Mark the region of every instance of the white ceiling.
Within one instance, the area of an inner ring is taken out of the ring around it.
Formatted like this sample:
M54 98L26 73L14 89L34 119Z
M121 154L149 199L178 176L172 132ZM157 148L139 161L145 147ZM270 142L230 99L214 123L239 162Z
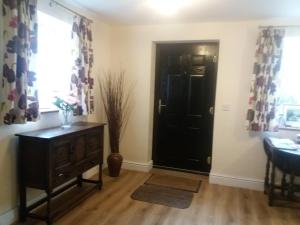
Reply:
M218 21L222 20L229 21L243 20L260 19L280 17L289 18L300 18L300 0L192 0L191 4L184 7L175 14L171 16L163 15L153 8L149 7L148 0L74 0L76 1L66 0L73 3L75 2L82 6L99 14L108 22L126 24L148 24L171 23L186 23L195 22Z

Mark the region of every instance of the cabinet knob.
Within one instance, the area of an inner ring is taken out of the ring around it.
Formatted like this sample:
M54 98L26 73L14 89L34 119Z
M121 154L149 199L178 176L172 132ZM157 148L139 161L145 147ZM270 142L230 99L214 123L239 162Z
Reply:
M57 175L59 176L57 177L60 177L65 176L63 175L65 174L61 173Z

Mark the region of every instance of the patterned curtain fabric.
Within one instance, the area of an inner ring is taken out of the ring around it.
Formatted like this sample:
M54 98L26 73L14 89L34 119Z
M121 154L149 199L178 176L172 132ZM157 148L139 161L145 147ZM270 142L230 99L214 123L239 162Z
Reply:
M1 119L5 124L24 123L27 121L34 121L38 119L39 115L38 93L36 87L36 78L33 65L35 60L34 59L37 52L37 23L36 12L37 0L1 0L2 10L2 14L3 32L1 38L3 38L3 47L3 68L1 76L0 97L0 109Z
M257 41L254 67L253 71L253 75L250 92L248 113L247 114L247 124L248 130L257 131L276 131L278 127L275 120L277 99L276 92L278 84L278 74L280 70L283 40L285 32L285 29L275 29L269 28L260 30L259 36Z
M73 57L74 55L74 65L72 69L71 86L71 95L77 98L79 103L77 108L74 112L74 116L85 115L90 114L94 112L94 98L92 94L93 84L94 86L94 80L92 77L92 68L94 59L92 45L92 32L90 22L84 18L74 17L72 32L72 38L74 42Z

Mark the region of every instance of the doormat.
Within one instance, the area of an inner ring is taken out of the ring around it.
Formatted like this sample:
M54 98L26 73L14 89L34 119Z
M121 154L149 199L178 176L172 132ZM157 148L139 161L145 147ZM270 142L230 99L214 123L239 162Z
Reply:
M145 184L149 184L162 186L180 190L188 191L196 193L198 192L201 185L201 180L195 180L187 178L172 176L168 175L152 174L150 178L145 182Z
M141 186L131 195L132 199L145 202L156 204L164 205L170 207L178 208L180 209L184 209L188 208L191 204L193 197L193 193L189 191L180 190L167 187L149 184L145 184Z

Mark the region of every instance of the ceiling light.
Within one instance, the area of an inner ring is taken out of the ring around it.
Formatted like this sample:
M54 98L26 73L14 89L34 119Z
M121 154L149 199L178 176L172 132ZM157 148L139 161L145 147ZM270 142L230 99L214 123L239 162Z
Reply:
M176 14L179 10L188 5L191 1L192 0L148 0L148 5L158 11L160 14L168 16Z

